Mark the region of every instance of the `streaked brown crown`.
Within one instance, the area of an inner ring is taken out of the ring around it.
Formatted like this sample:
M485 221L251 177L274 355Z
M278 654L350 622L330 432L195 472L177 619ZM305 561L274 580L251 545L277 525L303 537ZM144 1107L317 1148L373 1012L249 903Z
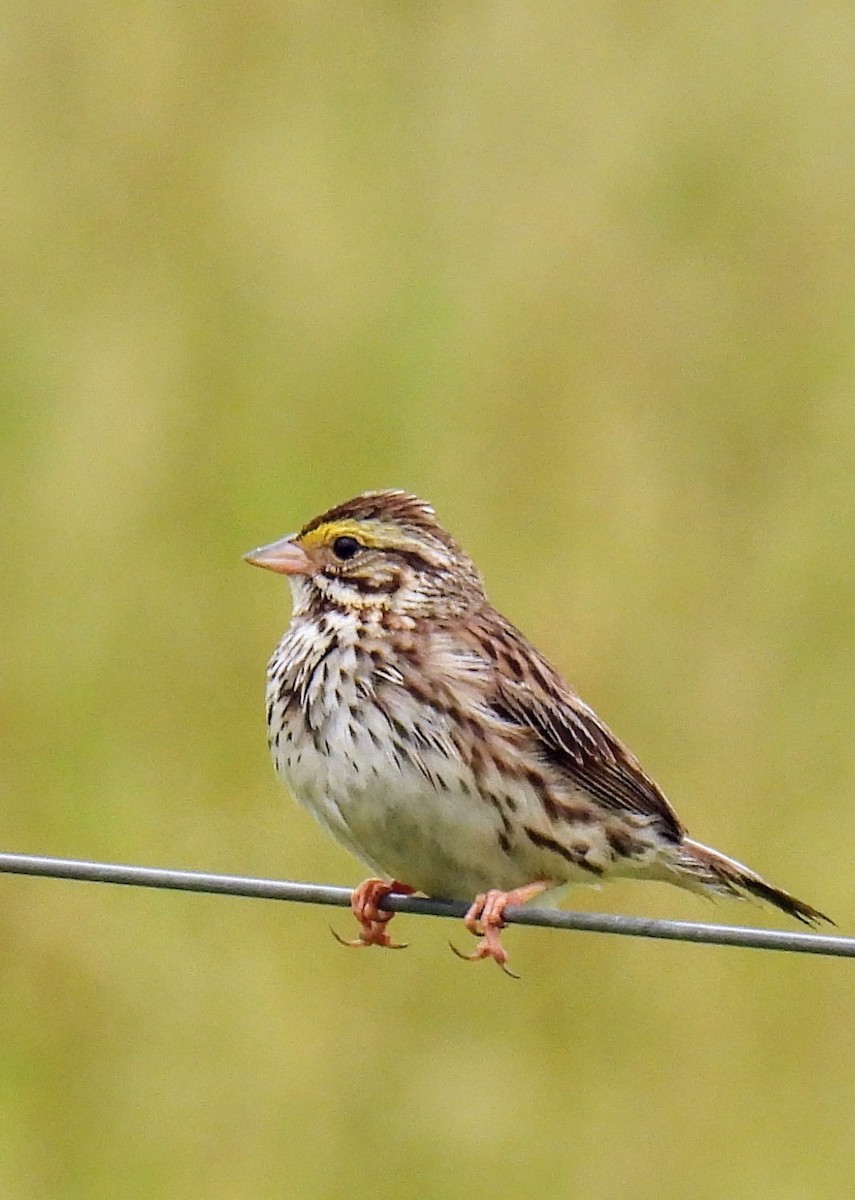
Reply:
M323 525L347 521L369 522L374 521L392 522L406 528L432 536L456 552L461 552L453 540L436 519L434 508L427 502L404 490L390 490L368 491L335 506L307 523L300 531L299 538Z

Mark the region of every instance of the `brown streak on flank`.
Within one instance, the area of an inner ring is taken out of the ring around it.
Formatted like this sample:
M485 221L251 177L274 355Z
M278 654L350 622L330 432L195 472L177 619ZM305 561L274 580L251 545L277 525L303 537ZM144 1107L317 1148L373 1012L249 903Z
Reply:
M597 876L601 876L604 872L602 868L590 863L585 856L584 852L577 848L567 848L556 840L535 830L528 826L524 826L524 832L531 842L540 849L548 850L560 856L569 862Z
M525 678L526 670L524 662L515 653L506 653L504 659L504 665L509 674L521 681Z
M636 857L640 849L640 845L627 830L617 827L606 826L604 830L607 841L614 856L628 858Z
M499 815L505 835L510 835L513 829L513 826L506 813L499 798L491 793L486 793L485 797L491 804Z
M319 755L324 756L328 753L328 748L325 741L322 736L321 732L314 727L310 722L306 722L306 727L309 734L315 750Z
M546 782L543 771L532 767L523 767L522 772L525 782L529 784L535 791L541 791L545 786Z
M586 824L597 823L598 817L589 805L581 804L571 804L557 800L553 795L545 791L541 797L544 808L550 819L555 822Z
M477 643L480 648L486 655L490 659L494 662L498 662L498 652L495 644L490 638L479 638Z
M469 760L469 764L472 772L476 780L481 779L485 773L489 763L484 747L478 742L472 744L464 743L464 750Z

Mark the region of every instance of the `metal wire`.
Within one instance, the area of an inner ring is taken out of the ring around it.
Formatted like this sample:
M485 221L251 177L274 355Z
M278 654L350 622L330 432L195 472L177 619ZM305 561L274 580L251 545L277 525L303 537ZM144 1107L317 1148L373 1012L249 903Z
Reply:
M346 907L350 905L351 889L298 882L7 853L0 853L0 873L15 874L196 892ZM855 937L775 930L525 907L509 907L504 914L508 923L629 936L855 958ZM381 906L392 911L421 915L461 918L468 906L461 902L392 894Z

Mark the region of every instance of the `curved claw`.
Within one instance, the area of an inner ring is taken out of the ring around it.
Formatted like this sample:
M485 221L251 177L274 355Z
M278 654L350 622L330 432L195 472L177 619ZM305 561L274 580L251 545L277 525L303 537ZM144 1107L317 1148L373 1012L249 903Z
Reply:
M473 962L489 957L494 959L507 976L516 980L520 980L521 976L510 969L507 963L507 957L496 956L483 939L472 953L466 954L459 950L452 942L448 943L450 948L456 956L464 961Z
M521 978L508 968L508 955L501 942L501 931L504 926L504 911L509 905L524 904L549 888L549 881L538 880L507 892L495 888L477 895L465 915L464 924L468 931L481 938L475 950L469 955L463 954L452 945L452 950L461 958L468 961L476 961L486 958L492 958L508 976L517 979Z
M329 929L333 936L340 945L351 948L361 948L375 945L395 950L408 948L409 944L393 942L382 927L374 929L364 929L358 938L352 939L344 939L330 924Z

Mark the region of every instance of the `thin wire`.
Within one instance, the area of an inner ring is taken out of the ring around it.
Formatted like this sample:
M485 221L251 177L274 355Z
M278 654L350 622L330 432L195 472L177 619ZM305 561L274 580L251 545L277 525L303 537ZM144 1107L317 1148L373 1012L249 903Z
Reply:
M0 853L0 873L5 873L256 898L344 907L350 906L351 889L298 882L7 853ZM508 923L589 932L846 957L855 957L855 937L754 928L525 907L509 907L504 914ZM381 906L392 911L420 915L461 918L469 906L460 902L392 894Z

